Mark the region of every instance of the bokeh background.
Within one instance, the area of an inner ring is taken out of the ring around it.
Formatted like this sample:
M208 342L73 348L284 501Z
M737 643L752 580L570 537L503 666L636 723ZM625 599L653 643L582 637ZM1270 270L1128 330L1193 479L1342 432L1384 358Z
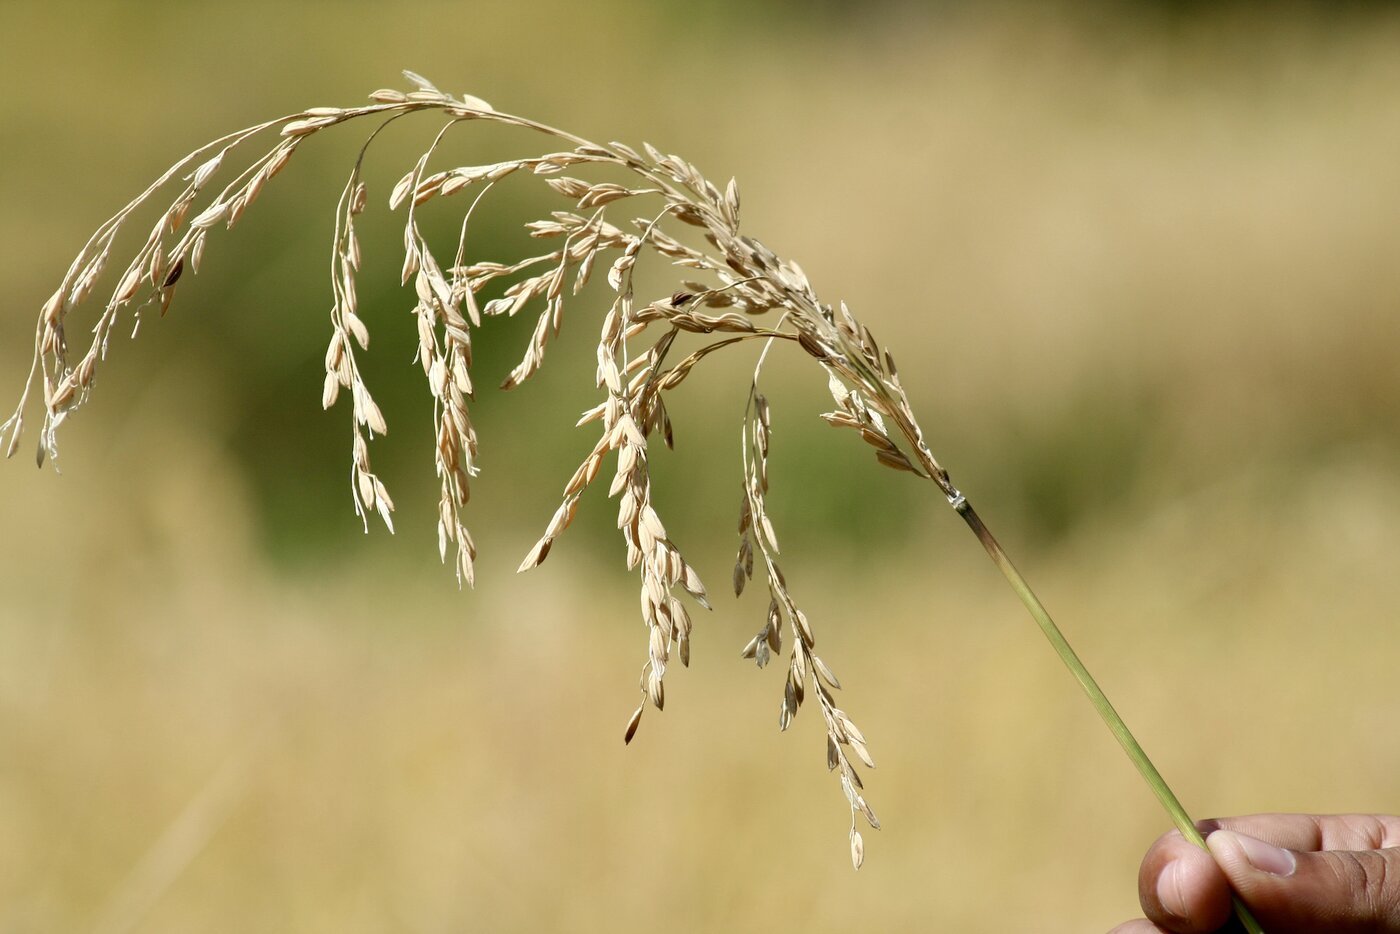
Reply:
M591 309L582 302L537 383L479 398L484 470L471 511L482 553L477 590L461 593L435 558L429 417L398 272L397 220L377 206L366 216L368 373L392 427L374 455L398 500L398 535L362 534L349 502L347 411L319 411L333 203L362 131L320 137L211 250L168 318L115 345L92 404L66 427L61 477L17 458L0 469L0 931L590 932L775 930L1096 931L1134 914L1137 858L1168 822L974 541L929 487L875 466L865 448L821 424L823 379L802 360L779 354L768 376L775 414L773 506L792 580L880 765L867 784L886 830L867 834L866 868L850 871L844 805L811 710L777 733L781 670L757 671L737 657L763 612L762 598L727 599L746 355L697 373L674 398L679 450L656 463L662 515L720 599L699 622L692 661L629 749L619 742L645 649L634 593L601 495L538 572L512 574L591 440L571 419L591 402ZM183 152L227 130L310 105L352 103L407 69L594 138L654 142L743 185L746 229L803 265L827 299L844 298L896 353L933 448L1002 538L1194 814L1400 809L1400 619L1400 8L1393 4L608 2L0 3L0 387L18 396L35 313L90 230ZM483 257L525 255L516 225L554 206L526 181L503 189L477 243ZM402 125L370 161L375 206L434 129ZM455 138L445 164L529 153L530 140L475 125ZM480 340L479 384L504 376L527 336L509 323Z

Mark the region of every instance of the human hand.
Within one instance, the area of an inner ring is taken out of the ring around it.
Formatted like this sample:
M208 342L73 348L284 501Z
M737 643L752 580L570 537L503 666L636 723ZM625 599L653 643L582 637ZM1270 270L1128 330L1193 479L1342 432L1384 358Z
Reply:
M1333 815L1264 814L1199 822L1210 852L1203 851L1174 831L1159 838L1147 852L1139 872L1139 899L1147 917L1119 925L1109 934L1205 934L1223 929L1231 917L1231 892L1247 905L1267 934L1332 934L1400 932L1400 817L1388 815Z

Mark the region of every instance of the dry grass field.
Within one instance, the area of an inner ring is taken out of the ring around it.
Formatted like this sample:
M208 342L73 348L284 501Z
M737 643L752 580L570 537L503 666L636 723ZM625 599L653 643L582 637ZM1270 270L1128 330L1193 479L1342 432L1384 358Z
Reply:
M278 178L244 228L224 237L168 317L115 344L93 401L65 430L61 476L33 471L27 450L0 469L0 932L405 931L1096 931L1134 914L1137 858L1168 822L976 544L929 486L872 465L867 450L817 421L824 380L794 353L774 362L773 499L791 579L879 764L866 783L885 830L867 833L865 868L850 870L843 799L822 765L822 728L811 710L777 733L782 676L737 658L764 611L760 597L726 598L741 475L736 442L750 357L717 366L676 399L677 454L657 464L658 507L719 599L697 622L690 670L672 672L667 709L622 746L646 644L607 503L597 495L542 569L513 575L591 438L568 427L591 399L591 321L565 333L539 384L481 398L484 473L469 514L482 549L476 591L460 592L435 558L432 463L392 220L367 237L366 265L387 271L362 297L392 433L379 447L399 501L398 535L360 535L344 479L348 417L318 410L334 195L361 134L354 130ZM190 146L234 127L313 104L353 103L406 68L595 138L657 142L744 186L745 228L801 263L824 296L844 298L895 352L932 448L1005 543L1191 812L1399 810L1400 650L1400 18L1385 5L1185 15L1137 5L879 7L867 17L772 7L541 3L276 5L248 4L0 5L0 270L0 390L19 392L35 313L92 227ZM507 327L480 364L486 386L511 367L525 332ZM375 206L420 144L411 133L384 151ZM523 192L499 207L503 226L538 213Z

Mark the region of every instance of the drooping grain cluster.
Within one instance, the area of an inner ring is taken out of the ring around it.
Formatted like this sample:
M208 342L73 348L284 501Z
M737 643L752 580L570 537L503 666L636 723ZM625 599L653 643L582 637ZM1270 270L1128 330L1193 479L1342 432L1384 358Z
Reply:
M823 416L831 424L857 430L883 464L933 480L951 500L960 497L924 444L891 358L844 306L821 303L798 266L740 232L740 196L733 180L722 191L685 160L650 146L600 145L530 120L495 110L478 98L450 96L414 74L415 91L378 90L367 106L309 109L227 135L189 154L98 229L74 261L38 319L33 366L19 405L0 430L8 457L16 451L30 394L37 382L45 394L38 460L56 457L57 427L87 399L113 329L126 313L134 329L152 306L165 313L186 268L197 273L213 227L232 227L310 136L362 116L385 118L361 149L339 201L332 256L332 332L325 359L323 406L330 408L348 391L352 410L352 494L358 515L376 514L392 529L393 500L370 463L370 441L388 429L356 363L370 336L356 301L356 275L363 261L354 223L369 199L360 170L369 145L388 123L412 112L436 112L448 122L391 192L390 207L405 211L403 283L415 286L418 352L434 406L435 464L441 487L437 532L441 558L452 550L458 579L471 583L476 549L462 517L476 467L477 437L470 418L472 339L484 319L532 311L538 315L531 341L503 388L519 385L537 371L562 321L567 297L580 293L602 261L613 298L600 326L595 382L603 397L578 422L600 425L597 443L565 485L562 501L520 570L539 565L574 517L580 497L615 453L608 495L616 498L628 568L639 572L641 614L649 633L639 704L625 728L629 743L648 704L664 707L664 676L673 657L688 665L692 622L682 594L709 608L705 587L671 538L652 502L649 461L655 439L673 443L665 397L710 353L748 341L763 342L743 421L743 493L734 588L737 595L760 569L770 600L761 629L742 651L761 667L792 637L778 725L785 730L811 691L826 726L827 765L838 773L851 813L851 856L858 868L864 855L856 815L879 828L850 755L873 768L864 736L834 699L839 682L816 652L812 625L788 589L767 505L770 408L758 386L764 357L775 341L793 342L825 368L836 408ZM531 235L559 246L511 264L468 259L468 230L474 209L497 183L514 174L538 176L571 206L527 225ZM473 119L531 128L564 145L529 158L429 172L429 162L450 130ZM178 191L120 275L95 324L92 343L73 361L65 325L71 311L92 293L113 255L115 237L154 196L173 182ZM419 228L418 212L426 203L469 194L454 252L439 257ZM691 271L673 294L642 302L634 295L633 270L645 255ZM221 187L211 186L234 149L276 128L278 140ZM636 186L573 177L601 167L622 169ZM697 249L663 229L670 222L695 228L708 246ZM681 334L700 335L701 345L677 361L670 358ZM634 205L649 205L636 216L617 218Z

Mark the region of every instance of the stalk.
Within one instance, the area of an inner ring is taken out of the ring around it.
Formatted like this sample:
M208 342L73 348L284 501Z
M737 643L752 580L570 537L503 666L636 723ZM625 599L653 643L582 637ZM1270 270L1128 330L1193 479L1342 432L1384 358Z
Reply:
M965 497L957 494L949 497L950 503L967 524L1036 622L1062 661L1078 682L1090 701L1183 836L1198 847L1207 850L1205 841L1181 803L1066 639L1034 592ZM1242 929L1250 934L1263 934L1262 928L1239 898L1232 895L1235 917Z
M699 359L748 339L793 340L827 370L836 410L823 416L833 425L856 429L885 465L933 480L980 540L1183 835L1202 849L1206 844L1186 812L1000 546L926 447L890 355L844 305L822 304L800 268L739 231L739 191L734 179L721 191L688 162L644 144L644 154L617 142L604 147L544 124L495 110L479 98L447 96L421 76L406 72L416 91L377 90L366 107L313 108L231 134L193 151L97 230L40 313L33 364L18 408L0 427L7 458L16 449L31 388L42 381L45 406L41 452L56 457L56 429L85 400L119 314L158 304L164 315L186 262L197 272L209 228L232 225L309 136L349 120L377 115L390 122L411 112L440 111L449 121L390 196L391 208L406 203L404 283L416 283L419 353L433 398L436 472L441 481L438 527L440 557L455 543L459 581L472 582L475 549L461 516L475 474L476 436L468 410L472 337L484 316L514 316L528 302L545 304L525 356L502 388L517 385L539 369L547 340L560 329L566 276L582 289L597 256L618 253L606 278L616 295L599 342L597 380L607 397L578 422L603 421L603 435L565 488L562 504L519 570L537 566L572 520L581 493L597 476L605 455L617 451L618 466L609 495L622 497L618 515L631 569L641 567L643 617L650 635L640 703L623 737L630 742L647 703L663 708L663 677L674 645L688 665L690 620L679 601L678 587L708 609L705 586L668 537L651 503L646 440L658 431L669 447L672 432L662 395L680 383ZM873 768L862 734L829 693L840 685L815 654L808 620L792 599L776 562L777 541L766 512L768 423L766 399L757 393L757 369L744 422L745 495L734 584L736 595L753 576L756 551L772 598L764 627L743 652L763 665L780 647L785 619L795 635L780 722L784 730L802 702L809 677L827 726L828 767L838 772L852 813L852 859L859 869L864 848L853 822L858 813L879 829L847 750ZM329 409L345 388L353 398L352 491L361 518L377 511L391 530L392 499L369 465L368 442L388 429L361 376L354 349L368 350L368 328L358 315L355 282L361 256L352 223L367 202L360 171L362 148L337 210L332 268L334 302L322 402ZM559 176L546 181L592 218L563 211L529 226L536 237L565 237L563 247L514 264L463 264L467 221L486 190L511 173L554 175L571 165L606 164L632 172L648 183L638 189ZM123 224L165 184L198 163L130 263L95 326L93 344L75 365L69 362L64 317L91 292ZM574 147L568 151L425 175L426 164L450 128L470 119L530 128ZM483 182L462 223L455 263L438 263L415 219L418 205ZM643 249L720 279L717 285L696 284L640 308L634 304L632 271ZM164 232L174 233L232 148L278 126L281 136L192 218L174 246L161 240ZM603 223L604 205L635 196L661 196L666 206L635 236ZM703 346L675 366L662 368L672 341L680 332L735 334ZM548 262L556 271L517 280L499 297L478 307L477 292L491 281ZM667 217L704 229L713 254L687 246L659 229ZM641 355L627 345L654 322L667 330ZM1237 899L1235 913L1248 934L1263 932ZM762 328L749 318L782 308L776 327ZM908 450L893 439L884 419L892 419Z

